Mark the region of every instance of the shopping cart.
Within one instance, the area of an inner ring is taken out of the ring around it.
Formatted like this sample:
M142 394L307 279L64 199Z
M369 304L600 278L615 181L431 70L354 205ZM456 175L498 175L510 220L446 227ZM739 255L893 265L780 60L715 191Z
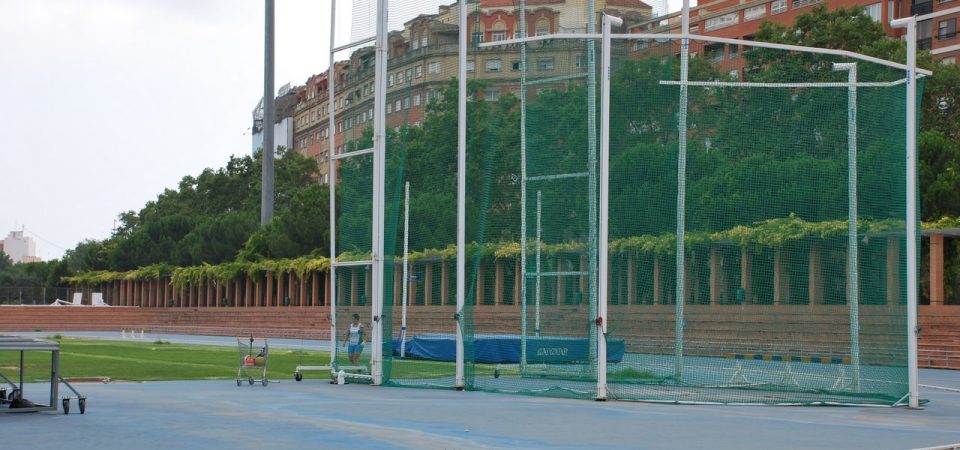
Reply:
M239 366L236 380L237 386L241 386L244 379L252 386L258 379L264 388L268 385L267 372L267 367L269 359L269 350L268 343L266 338L257 338L251 337L237 337L237 341L239 353Z

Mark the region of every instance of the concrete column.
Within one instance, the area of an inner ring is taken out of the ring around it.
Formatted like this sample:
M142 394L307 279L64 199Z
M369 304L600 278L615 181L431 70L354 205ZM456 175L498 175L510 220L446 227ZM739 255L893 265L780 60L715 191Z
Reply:
M719 304L720 302L721 290L720 281L723 277L719 250L718 246L715 244L710 246L709 266L710 270L709 275L709 304Z
M302 307L303 306L307 306L308 303L307 298L307 273L302 276L298 276L300 289L299 292L297 305Z
M483 262L477 267L477 286L475 290L475 304L480 306L483 302L484 294L484 271L485 273Z
M661 275L660 256L656 255L653 259L652 290L653 288L653 304L665 304L664 299L662 298Z
M441 281L440 285L441 293L441 303L445 305L449 304L449 281L450 283L449 276L450 272L448 263L445 261L441 261Z
M495 276L494 299L494 304L499 305L503 304L503 300L504 280L504 272L503 265L501 260L497 259L495 262Z
M428 262L425 265L424 288L424 301L425 305L433 304L433 285L432 281L433 277L433 264Z
M751 302L752 296L752 270L751 266L752 262L750 253L746 247L741 247L741 277L740 285L743 295L742 303L746 304Z
M783 253L781 249L776 249L774 256L774 295L773 304L783 304L788 303L789 297L789 276L785 266L785 263Z
M243 305L246 307L251 307L254 299L253 290L253 283L251 277L254 276L249 274L244 276L245 279L244 284L244 300Z
M559 277L555 277L556 293L556 305L560 305L565 304L566 300L565 277L557 276ZM518 262L517 267L518 281L515 285L515 292L517 297L519 297L520 289L520 283L524 280L519 276L520 272L520 266ZM566 262L562 257L558 256L558 271L564 271L566 267ZM515 304L519 304L516 301Z
M931 234L929 237L930 260L929 269L929 296L931 305L943 305L945 300L944 283L944 234Z
M311 288L312 290L311 299L308 306L318 306L321 304L320 293L320 273L317 271L312 271L312 281Z
M824 288L822 264L821 247L817 244L812 244L809 249L808 266L808 279L809 305L819 304L823 304L823 292Z
M276 292L276 306L283 306L283 302L286 295L284 287L285 287L285 278L286 273L282 271L275 274L275 278L277 287Z
M271 271L267 271L266 276L264 298L263 306L274 306L274 273Z
M627 289L627 302L631 305L636 304L636 298L637 294L636 289L636 270L635 255L629 254L627 258L627 275L626 279Z

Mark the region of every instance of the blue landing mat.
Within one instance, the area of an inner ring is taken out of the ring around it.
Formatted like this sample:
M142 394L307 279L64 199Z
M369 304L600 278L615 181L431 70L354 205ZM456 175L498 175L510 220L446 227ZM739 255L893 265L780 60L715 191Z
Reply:
M568 363L585 362L589 360L589 339L580 337L528 336L526 340L527 350L527 362L532 363ZM474 335L475 363L519 363L521 355L521 337L517 335ZM414 336L406 340L405 349L406 357L440 361L455 361L456 353L456 341L454 334L427 333ZM607 339L607 362L620 362L624 355L624 341L619 339ZM393 343L395 357L400 355L400 341L396 339Z

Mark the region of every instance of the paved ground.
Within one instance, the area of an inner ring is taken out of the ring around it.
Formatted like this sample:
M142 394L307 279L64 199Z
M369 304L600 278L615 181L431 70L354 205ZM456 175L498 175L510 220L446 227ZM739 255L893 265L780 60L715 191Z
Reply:
M960 371L921 370L922 396L931 401L925 409L850 407L773 407L673 405L626 402L599 402L514 396L497 394L329 384L317 379L237 387L233 380L102 384L84 384L77 387L89 398L86 415L77 414L75 401L70 415L48 413L0 415L0 449L160 449L407 448L645 448L816 449L908 449L960 443ZM229 338L202 338L221 341L234 345ZM292 346L304 345L293 339Z

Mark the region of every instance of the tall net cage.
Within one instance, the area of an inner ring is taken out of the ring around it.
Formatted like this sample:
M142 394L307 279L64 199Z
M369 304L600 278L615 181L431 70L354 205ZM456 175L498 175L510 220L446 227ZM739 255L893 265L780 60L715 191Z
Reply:
M906 92L905 71L852 58L706 41L690 41L689 83L681 83L677 41L626 39L614 41L611 86L609 335L625 340L627 352L623 361L607 366L611 398L690 402L806 404L817 403L894 404L907 393L905 128Z
M475 364L493 364L493 377L478 369L472 382L475 389L560 396L595 397L601 388L609 398L675 402L801 404L896 404L908 393L906 278L906 70L865 58L771 48L740 42L691 41L685 70L681 40L668 37L637 38L618 34L610 45L609 95L609 201L600 203L597 140L602 130L600 40L566 36L518 44L479 46L471 57L479 92L469 92L475 102L497 102L470 118L473 169L482 173L469 196L481 202L469 236L481 250L471 263L476 286L473 312ZM512 92L483 77L520 52L518 88ZM480 359L486 340L491 346L516 348L515 358ZM605 227L609 235L604 256L598 232ZM600 280L599 258L607 258L606 280ZM599 355L598 339L605 341L606 355ZM596 382L604 364L606 384ZM608 221L602 221L599 210L608 208ZM606 333L593 321L606 320ZM608 295L598 299L601 282Z
M352 15L350 48L335 44L336 108L331 126L344 127L336 147L334 310L335 363L385 385L468 389L533 395L701 403L836 404L897 404L908 394L907 271L906 150L907 83L904 67L856 55L700 37L685 42L674 35L626 34L651 30L614 29L611 40L601 39L601 10L642 21L652 12L643 2L631 7L598 1L566 1L547 6L478 1L466 5L399 1L386 3L390 22L381 25L384 56L379 61L363 16ZM466 198L458 201L458 126L460 102L465 101ZM353 313L378 347L350 357ZM458 249L458 207L464 208L466 245ZM355 0L353 10L376 9L376 1ZM468 44L465 59L458 55L461 38Z

